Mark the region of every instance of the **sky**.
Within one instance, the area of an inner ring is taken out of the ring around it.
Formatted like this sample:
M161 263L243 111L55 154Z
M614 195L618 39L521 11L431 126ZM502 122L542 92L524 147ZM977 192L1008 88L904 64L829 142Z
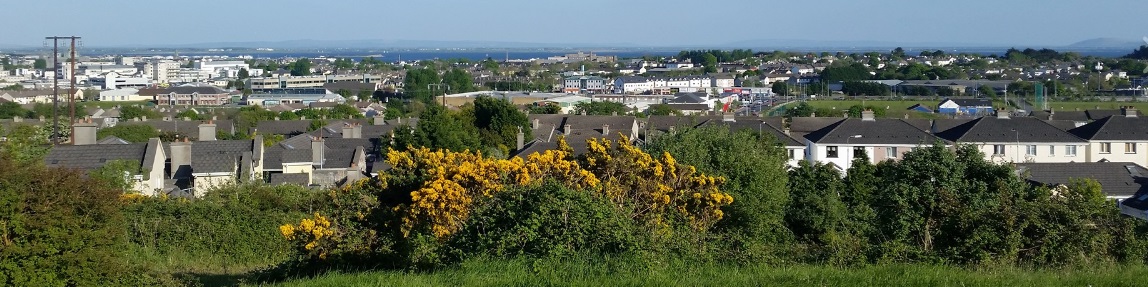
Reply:
M811 0L791 1L753 0L413 0L162 0L158 1L136 0L65 1L61 0L10 0L2 5L7 23L27 23L3 29L0 45L42 46L44 36L82 36L84 45L95 47L128 46L156 46L201 43L300 40L413 40L480 41L579 44L633 44L645 46L704 46L751 40L788 39L831 41L875 41L905 43L958 43L978 45L1059 46L1093 38L1108 37L1136 41L1148 33L1148 0L977 0L943 1L897 0Z

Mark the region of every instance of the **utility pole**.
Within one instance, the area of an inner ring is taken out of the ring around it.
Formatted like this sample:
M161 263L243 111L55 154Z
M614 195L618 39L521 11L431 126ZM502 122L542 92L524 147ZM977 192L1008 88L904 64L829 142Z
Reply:
M53 41L53 64L54 68L53 91L53 132L51 140L54 146L59 144L58 134L60 133L59 128L58 110L59 98L59 80L61 76L60 71L62 67L58 61L58 48L60 39L67 39L71 41L71 60L70 70L71 76L70 78L71 84L69 100L70 106L70 117L71 123L75 122L74 98L75 92L75 41L81 37L71 36L53 36L44 38Z

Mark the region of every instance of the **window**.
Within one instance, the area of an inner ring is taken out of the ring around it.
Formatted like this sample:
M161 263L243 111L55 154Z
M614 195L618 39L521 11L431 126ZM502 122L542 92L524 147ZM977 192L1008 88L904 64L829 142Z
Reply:
M1056 152L1055 151L1055 146L1050 145L1049 148L1049 156L1055 156Z
M1101 143L1100 148L1100 153L1111 153L1111 143Z
M994 145L993 148L993 155L1004 155L1005 153L1005 146L1003 145Z
M1136 144L1134 143L1125 143L1125 153L1134 154L1136 153Z
M838 156L838 147L836 146L827 146L826 149L826 157L829 158L837 158Z
M1073 157L1076 156L1077 152L1077 146L1071 145L1069 145L1065 147L1065 155L1069 157Z
M1031 156L1035 156L1037 152L1037 146L1035 145L1030 145L1026 146L1026 155Z
M898 152L897 147L886 147L886 153L888 158L897 158L898 156Z
M861 146L858 146L853 148L853 158L858 158L862 156L867 154L865 147Z
M791 149L788 150L789 158L791 160L795 158L795 150Z

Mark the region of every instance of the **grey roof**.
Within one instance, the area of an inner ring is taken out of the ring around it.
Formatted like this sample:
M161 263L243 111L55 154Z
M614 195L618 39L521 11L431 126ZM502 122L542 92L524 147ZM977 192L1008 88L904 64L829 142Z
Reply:
M288 174L282 173L271 173L269 180L270 184L274 185L291 184L295 184L305 186L309 184L310 178L309 174L303 173Z
M982 117L938 133L938 136L950 141L966 143L971 142L1052 142L1065 143L1085 142L1083 139L1049 124L1039 119L1027 117L1017 117L1005 119L1001 119L994 117Z
M150 126L160 131L167 132L175 132L181 136L185 136L194 139L198 138L199 132L199 125L208 121L184 121L180 120L174 121L150 120L146 121L124 121L120 120L116 125L143 125ZM216 120L212 121L216 126L217 132L234 133L234 128L233 121L229 120Z
M1069 131L1078 127L1078 122L1071 120L1042 120L1045 122L1057 128L1065 131Z
M907 144L930 145L940 139L905 122L898 119L875 119L871 121L867 121L855 119L842 119L835 123L824 128L805 135L805 138L815 143L826 144L845 144L868 145L895 144Z
M711 119L720 119L720 116L650 116L647 121L649 129L664 131L668 131L671 126L675 127L677 129L688 128L695 127Z
M267 121L260 121L256 126L257 132L264 134L274 134L292 136L308 132L312 119L306 120L289 120Z
M281 163L306 163L313 162L312 153L310 149L282 149L281 158Z
M306 134L301 134L286 139L278 143L278 146L285 148L292 149L311 149L311 145L314 138L313 136Z
M57 146L51 149L45 158L46 165L50 167L60 167L73 168L88 171L96 169L103 166L107 162L118 160L128 160L140 163L144 161L147 143L134 143L132 144L100 145L76 145L72 146L64 145Z
M1084 162L1082 163L1029 163L1017 164L1017 170L1022 176L1027 175L1027 180L1046 185L1067 184L1071 178L1088 178L1093 179L1100 183L1106 196L1127 197L1142 191L1148 191L1148 178L1143 178L1148 175L1148 170L1134 163L1110 162Z
M340 90L346 90L352 93L352 94L356 94L363 90L367 90L374 91L378 85L375 83L343 82L336 82L334 83L327 83L323 85L323 88L336 93Z
M204 156L196 155L194 151L193 151L191 163L193 173L211 173L236 172L238 165L236 156L229 154L224 154ZM193 149L195 149L193 144Z
M219 88L211 86L174 86L176 87L171 87L165 90L162 94L168 94L172 93L179 94L191 94L195 93L202 94L227 94L227 92Z
M707 104L689 104L671 103L669 104L665 104L669 107L675 110L679 110L680 111L684 110L701 111L708 111L713 109L713 107Z
M824 128L832 124L839 122L842 118L811 117L810 117L792 117L790 124L790 128L792 132L806 133L810 133Z
M700 125L703 126L723 126L727 127L732 131L740 131L761 132L772 135L781 144L788 147L792 147L805 146L805 144L762 120L754 120L746 119L729 122L718 119L719 120L710 120Z
M667 102L670 103L679 103L683 104L688 103L693 104L702 103L706 102L706 98L707 96L703 93L678 93L674 99Z
M109 144L131 144L131 142L125 140L114 136L108 136L103 139L99 140L96 144L104 145Z
M538 120L539 124L538 128L533 129L532 133L537 139L553 141L558 135L569 132L564 130L566 125L570 125L573 133L581 133L587 131L594 131L601 133L604 125L609 125L610 130L610 134L614 135L621 132L629 137L636 123L636 118L632 116L609 116L575 115L537 114L528 115L529 120L533 125L534 120ZM556 133L551 135L552 130Z
M1089 140L1106 140L1144 141L1148 140L1148 118L1117 116L1109 116L1076 128L1069 130L1069 132L1081 138Z
M1098 120L1106 117L1113 116L1123 116L1125 111L1119 110L1099 110L1093 109L1095 110L1086 110L1087 115L1090 120ZM1133 110L1137 116L1142 116L1139 110Z
M1084 121L1089 121L1089 117L1087 111L1054 111L1049 115L1052 120L1061 120Z
M242 157L245 152L251 152L254 144L254 140L219 140L217 141L199 141L191 142L191 168L193 173L208 173L232 171L236 171L239 165L237 162ZM164 143L163 147L166 154L171 155L170 143Z

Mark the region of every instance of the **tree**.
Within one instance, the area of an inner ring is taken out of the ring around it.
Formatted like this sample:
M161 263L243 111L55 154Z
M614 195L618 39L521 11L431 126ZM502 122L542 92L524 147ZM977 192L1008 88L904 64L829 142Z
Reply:
M704 67L704 71L707 73L712 73L717 72L718 58L711 53L704 54L702 59L703 61L702 63Z
M553 104L544 104L540 105L531 105L529 108L529 114L557 114L561 112L561 107L557 105Z
M33 63L33 68L39 70L45 70L47 69L46 64L46 60L44 59L35 59Z
M680 116L682 115L681 111L674 109L668 105L664 104L657 104L653 105L650 105L646 113L651 116L666 116L673 115Z
M100 129L97 133L97 136L100 140L109 136L114 136L129 142L138 143L145 143L151 138L156 138L160 136L160 132L153 127L146 125L120 124L113 127Z
M120 109L120 119L128 120L133 119L142 118L157 119L161 118L158 112L150 109L146 109L139 106L131 105L133 106L125 106Z
M15 117L19 117L30 118L32 112L25 109L17 103L13 102L5 102L0 104L0 119L11 119Z
M988 85L982 85L984 86L980 86L976 89L978 93L985 97L993 98L997 97L997 95L995 89Z
M328 111L328 117L334 119L349 119L362 118L364 117L360 111L356 108L348 104L337 104Z
M473 79L471 75L462 69L454 68L444 73L442 83L447 85L451 88L450 93L464 93L473 91L474 89Z
M679 163L695 166L702 173L728 178L723 190L737 199L727 210L728 215L718 226L719 230L729 233L739 244L751 246L755 254L730 254L734 256L762 256L760 248L769 248L773 245L788 241L789 233L785 227L784 210L789 198L787 187L786 165L787 157L786 150L778 145L777 139L770 135L744 130L732 133L728 128L711 126L685 130L672 134L656 137L643 148L650 154L672 154Z
M788 94L788 87L787 83L780 81L775 81L771 86L771 91L776 94L782 96L787 96Z
M293 76L306 76L311 75L312 62L307 58L300 58L296 60L296 61L289 65L290 74Z
M850 236L846 227L848 216L847 208L841 201L841 193L844 189L840 172L833 167L822 163L811 164L803 160L799 167L790 171L788 187L791 199L785 209L785 223L799 241L813 246L812 259L816 260L845 261L854 261L856 260L840 258L857 256L856 251L841 247L852 245L855 240Z
M796 117L810 117L814 112L814 108L806 102L800 102L794 107L785 109L785 117L789 118Z
M515 147L517 134L520 131L524 133L524 138L532 138L530 126L526 115L519 111L517 107L507 100L498 99L486 95L475 98L473 109L474 120L472 125L480 130L482 144L487 147L504 149Z
M241 68L238 72L237 75L238 79L242 80L250 77L249 71L245 68Z
M626 106L620 103L603 101L597 101L595 102L583 102L575 105L575 112L579 114L588 115L624 115L630 110Z
M428 85L436 84L440 83L439 75L435 70L423 68L424 69L411 69L407 70L404 80L403 91L408 98L427 103L432 103L435 95L445 93L445 90L439 91L434 91L433 95Z
M477 128L455 113L438 104L430 104L420 115L417 127L413 128L396 129L395 134L400 136L391 147L397 150L406 150L411 147L425 147L435 149L444 149L454 151L461 151L470 150L475 151L482 150Z
M837 62L824 69L820 74L822 79L823 80L830 83L850 81L856 81L867 80L871 78L870 70L862 64L858 62L842 63L844 62Z

